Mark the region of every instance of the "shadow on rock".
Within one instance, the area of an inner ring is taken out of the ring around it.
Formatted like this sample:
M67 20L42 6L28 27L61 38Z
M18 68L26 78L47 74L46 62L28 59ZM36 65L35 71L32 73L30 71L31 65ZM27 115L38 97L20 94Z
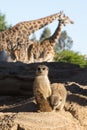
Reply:
M87 99L83 97L79 96L81 95L70 94L72 95L68 95L67 100L67 101L76 103L82 106L87 106Z
M78 94L85 96L87 96L87 87L85 90L85 88L80 86L79 84L73 83L71 85L67 85L66 87L67 91L70 91L71 93Z
M20 98L16 97L15 102L14 100L9 102L10 101L3 101L1 106L1 103L0 106L0 112L36 112L37 110L37 106L32 98L26 98L22 97L24 98L20 97L22 98L18 97ZM10 96L9 99L9 100L13 100L10 98L14 98Z

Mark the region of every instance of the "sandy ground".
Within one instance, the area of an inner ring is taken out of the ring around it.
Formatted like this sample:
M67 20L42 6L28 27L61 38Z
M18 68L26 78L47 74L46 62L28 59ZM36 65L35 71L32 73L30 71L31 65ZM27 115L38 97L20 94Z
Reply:
M29 98L28 96L0 96L0 130L87 130L87 69L78 71L76 70L75 70L75 66L71 65L67 66L67 64L63 64L61 67L62 63L58 64L50 63L52 64L49 64L51 70L49 75L50 79L54 79L53 82L68 81L70 81L68 85L65 86L67 90L68 94L66 103L64 109L64 110L56 112L37 112L37 105L36 105L33 97ZM13 68L12 64L10 65L10 69L7 65L7 69L5 70L6 66L6 64L4 69L2 63L1 72L1 76L8 71L5 71L9 68L10 72L13 74L12 72ZM28 73L26 69L26 71L23 71L23 65L21 71L20 67L21 69L20 65L18 68L14 69L15 73L19 73L17 74L23 73L23 75ZM33 67L32 70L29 65L28 70L30 67L30 71L29 75L34 76L34 71ZM4 82L7 80L3 78L0 79L6 80ZM21 79L21 84L23 84L22 80ZM15 85L13 81L12 84L14 84L14 88L15 86ZM17 72L20 70L20 73ZM27 82L27 80L24 81ZM3 67L3 72L2 70ZM11 68L12 66L12 70Z
M21 96L11 97L13 96L1 96L0 99L0 130L70 130L87 130L87 86L83 86L79 84L75 83L70 83L70 84L66 86L68 93L67 99L64 110L56 112L37 112L37 106L34 101L34 98L30 98Z

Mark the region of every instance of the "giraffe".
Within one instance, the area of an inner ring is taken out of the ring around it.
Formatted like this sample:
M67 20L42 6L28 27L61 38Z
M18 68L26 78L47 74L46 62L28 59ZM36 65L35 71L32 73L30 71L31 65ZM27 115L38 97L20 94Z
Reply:
M29 36L33 33L46 25L50 24L51 23L59 17L60 13L56 13L54 14L53 14L49 16L42 18L34 20L21 22L10 28L4 31L0 32L0 51L4 50L8 52L10 54L11 54L14 49L15 51L15 47L16 49L18 45L20 46L21 44L25 44L30 43L28 44L33 43L29 41ZM16 57L12 55L14 54L10 55L13 56L12 58L16 59L14 58Z
M55 54L54 50L54 46L55 46L60 36L62 31L62 27L69 23L73 24L74 22L67 16L62 12L61 13L59 19L58 25L55 31L52 36L51 36L48 38L44 40L40 43L41 42L37 43L39 42L30 45L28 49L28 59L30 63L35 62L44 62L42 61L47 62L52 62L54 58Z
M46 39L41 42L34 42L30 41L28 41L33 43L31 45L29 42L29 46L22 46L18 49L16 49L14 53L18 60L23 62L27 62L31 63L36 62L41 62L45 61L49 62L53 61L54 55L55 57L54 47L61 34L62 30L62 27L69 23L73 24L74 22L67 16L62 12L60 12L60 14L58 18L58 25L55 31L52 36ZM23 51L24 49L26 52L26 53Z

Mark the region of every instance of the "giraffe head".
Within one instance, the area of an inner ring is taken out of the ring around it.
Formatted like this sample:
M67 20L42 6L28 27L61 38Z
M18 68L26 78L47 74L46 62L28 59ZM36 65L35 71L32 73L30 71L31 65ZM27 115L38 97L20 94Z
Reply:
M74 24L74 22L67 16L62 12L64 11L60 12L59 20L64 26L69 23Z

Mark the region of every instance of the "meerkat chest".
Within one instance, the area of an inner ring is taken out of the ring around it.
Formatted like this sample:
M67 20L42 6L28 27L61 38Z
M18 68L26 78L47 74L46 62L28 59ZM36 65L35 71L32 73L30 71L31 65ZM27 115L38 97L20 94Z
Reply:
M41 89L50 88L50 82L48 78L49 77L42 76L38 76L36 80L38 87L43 88Z
M34 85L34 89L35 87L36 91L39 90L45 97L49 97L51 95L51 91L50 82L48 78L49 77L42 76L38 76L35 80Z

